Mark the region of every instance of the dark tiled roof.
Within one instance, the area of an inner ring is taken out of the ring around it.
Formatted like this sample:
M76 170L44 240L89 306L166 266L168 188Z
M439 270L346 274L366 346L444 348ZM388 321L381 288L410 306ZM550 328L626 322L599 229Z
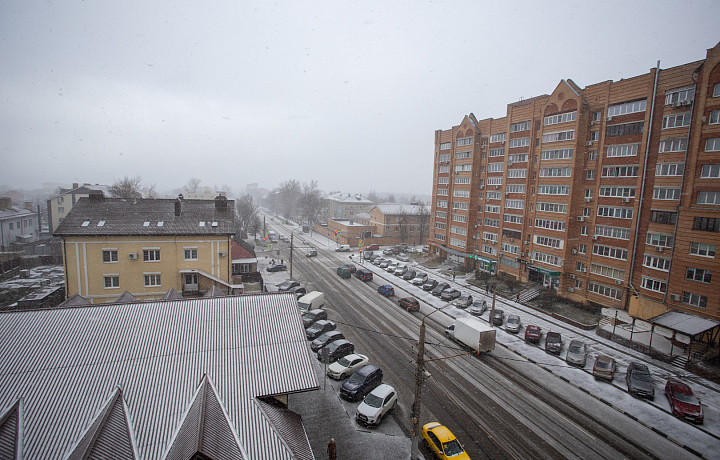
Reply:
M235 233L234 212L234 202L228 199L226 208L217 208L214 200L183 200L180 204L180 216L175 215L175 199L161 199L81 198L54 232L55 236L156 235L231 235Z
M64 307L81 306L90 305L91 303L83 297L78 294L74 294L74 295L70 297L58 305L58 308Z

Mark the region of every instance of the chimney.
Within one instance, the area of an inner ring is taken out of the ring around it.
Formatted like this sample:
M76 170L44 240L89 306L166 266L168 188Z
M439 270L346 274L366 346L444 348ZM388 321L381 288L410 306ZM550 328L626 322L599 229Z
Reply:
M175 216L180 216L181 214L181 196L183 195L179 195L175 202Z
M33 202L31 201L25 201L24 204L25 209L29 211L34 211L33 206Z
M216 209L223 209L227 208L227 199L226 197L222 195L217 195L214 200Z
M79 184L77 183L73 183L72 185L72 189L76 189L79 188Z

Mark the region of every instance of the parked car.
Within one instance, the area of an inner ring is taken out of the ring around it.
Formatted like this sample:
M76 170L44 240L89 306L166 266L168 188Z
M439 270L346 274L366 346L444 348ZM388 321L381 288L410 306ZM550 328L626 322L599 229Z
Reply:
M376 387L382 383L383 373L381 369L376 365L368 364L361 368L350 376L342 385L340 392L341 397L348 400L355 401L362 398L369 393Z
M426 282L427 282L428 278L427 274L421 272L417 272L415 278L412 279L411 282L414 285L421 286Z
M398 262L392 262L384 269L389 273L394 273L397 268L398 268L399 264Z
M388 249L383 250L383 255L392 255L394 254L392 250L393 249L388 248Z
M558 355L562 352L562 341L561 334L558 332L551 331L546 334L545 347L546 352Z
M267 272L273 272L286 271L288 267L284 264L272 264L274 265L269 265L266 269Z
M306 294L307 292L306 288L301 286L297 286L292 288L287 292L291 292L295 293L296 297L298 299Z
M336 329L336 323L328 320L319 320L306 329L306 335L309 340L313 340L325 333Z
M654 385L652 377L647 366L643 364L635 362L631 362L628 366L626 373L626 382L628 391L631 395L654 400Z
M528 342L538 344L541 338L542 331L540 327L536 325L528 325L525 329L525 340Z
M354 346L350 341L343 339L336 340L323 347L328 350L328 363L333 363L342 357L354 353ZM322 361L322 353L323 353L322 349L317 352L317 359Z
M363 268L361 269L360 269L355 272L355 276L359 279L363 281L372 281L374 276L372 271L371 271L367 269Z
M328 366L327 375L332 378L338 380L342 380L353 374L357 370L368 364L369 360L367 356L360 354L355 354L353 353L340 358L335 362Z
M388 264L389 266L390 261L386 259L381 257L378 257L373 260L373 265L380 266L378 267L383 268L382 266L383 262L387 262L388 263L384 266L387 267Z
M443 291L449 288L450 286L447 282L443 282L438 284L437 284L435 288L431 291L431 294L435 296L440 297Z
M288 280L284 282L278 285L277 284L278 291L287 291L294 287L300 286L300 283L296 281L290 280Z
M597 379L601 378L612 382L616 368L615 360L612 358L604 355L600 355L596 357L595 362L593 366L593 376Z
M365 250L379 250L380 248L378 244L372 244L365 246Z
M487 309L487 302L483 300L482 302L480 301L474 301L471 306L468 307L467 310L468 313L475 316L481 316Z
M334 250L337 252L349 252L350 250L350 246L346 244L341 244Z
M402 275L402 279L408 281L410 281L415 278L417 272L414 270L408 269L404 275Z
M492 324L496 326L500 326L503 324L504 320L504 311L500 309L495 309L493 313L492 311L492 316L491 320Z
M318 255L317 250L312 249L312 250L307 251L306 256L307 257L316 257Z
M434 279L428 279L422 286L423 290L427 291L431 291L435 289L438 285L438 281Z
M387 297L391 297L394 296L394 287L390 285L382 285L377 288L378 292Z
M441 299L447 301L451 301L460 297L461 293L458 289L450 288L451 289L446 289L442 291L440 295Z
M450 430L446 427L437 422L432 422L424 425L422 429L422 434L423 442L436 457L443 460L469 460L470 458L460 443Z
M585 343L581 341L577 340L571 340L569 344L567 353L566 357L566 361L570 364L575 365L582 367L586 366L587 352L587 347Z
M406 274L408 270L408 267L405 265L398 265L394 271L393 272L394 275L396 276L400 276L400 277Z
M509 315L505 325L506 331L513 333L519 333L521 326L521 318L517 315Z
M316 352L322 348L335 341L340 340L345 338L343 333L337 330L331 330L321 334L311 342L311 350Z
M677 417L694 423L701 424L704 422L704 416L700 401L696 397L689 386L677 380L669 379L665 386L665 394L670 404L672 414Z
M396 256L397 259L404 262L409 262L410 260L410 258L406 255L401 253Z
M327 320L327 312L322 309L313 309L315 310L310 310L302 314L303 326L306 329L311 326L315 322L321 320Z
M394 408L397 401L397 393L393 387L387 384L380 384L368 394L356 409L356 421L360 424L369 426L378 425L382 422L383 418Z
M400 306L404 308L409 312L414 311L419 311L420 309L419 301L416 298L412 297L406 297L399 300L399 302Z
M460 308L466 308L473 304L473 299L472 295L465 293L461 293L460 296L453 301L453 305Z
M374 255L374 253L373 251L363 250L362 253L363 259L368 260Z

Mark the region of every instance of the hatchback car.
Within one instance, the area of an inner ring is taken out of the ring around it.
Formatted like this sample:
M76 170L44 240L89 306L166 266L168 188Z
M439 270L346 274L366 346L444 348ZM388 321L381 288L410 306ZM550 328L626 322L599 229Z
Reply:
M688 385L673 379L669 379L665 386L665 394L671 407L672 414L675 416L693 423L702 424L704 421L704 416L700 401L696 397Z
M521 326L521 318L517 315L509 315L505 325L506 331L513 333L519 333Z
M385 259L381 257L378 257L372 260L373 265L379 266L387 259ZM389 265L389 260L388 263Z
M343 333L339 331L335 330L331 330L321 334L311 342L311 351L316 352L330 343L345 338Z
M481 316L487 309L487 302L485 301L475 301L467 308L467 312L472 315L477 316Z
M385 384L380 384L368 394L365 398L359 405L356 410L356 421L361 424L371 426L380 424L385 416L394 408L397 401L397 393L392 386Z
M443 282L438 284L437 285L431 292L432 295L437 296L441 296L442 292L450 287L448 283L447 282Z
M379 250L380 248L378 244L370 244L365 247L365 250Z
M418 300L413 297L406 297L399 300L399 302L400 306L407 310L409 312L414 311L418 311L420 310L420 306Z
M540 327L536 325L527 325L525 331L525 340L528 342L538 344L541 338L542 331Z
M392 262L384 269L389 273L394 273L397 268L398 268L399 264L398 262Z
M461 293L459 290L452 288L448 289L446 289L442 291L440 295L441 299L447 301L451 301L460 297Z
M492 316L491 320L492 324L496 326L500 326L503 324L504 320L504 311L500 309L495 309L493 313L492 311Z
M615 360L613 358L603 355L598 355L593 366L593 376L597 379L602 379L612 381L613 379L616 368Z
M318 255L317 250L309 250L306 254L305 253L306 257L316 257Z
M306 335L309 340L314 340L322 334L329 331L335 330L337 326L334 322L326 320L319 320L306 329Z
M309 310L302 314L303 327L306 329L310 327L314 323L319 320L327 320L327 312L322 309L315 309L313 310Z
M629 393L634 396L645 398L652 400L654 399L654 384L649 370L647 366L643 364L635 362L631 362L628 366L626 373L626 382Z
M410 269L406 271L406 272L402 277L403 280L410 281L415 278L416 274L416 271L414 270L410 270Z
M453 305L460 308L466 308L473 304L473 296L466 293L461 293L461 294L458 298L453 301Z
M428 278L427 274L421 272L417 272L415 278L412 279L411 283L414 285L421 286L427 282Z
M330 343L318 351L317 356L317 360L322 360L322 356L325 349L327 349L328 359L328 363L333 363L342 357L354 353L354 345L346 339L342 339L340 340L336 340Z
M370 392L376 387L382 383L383 373L381 369L375 365L368 364L351 375L342 385L340 392L341 397L348 400L355 401L362 398Z
M427 291L431 291L435 289L438 285L438 281L434 279L428 279L422 286L423 290Z
M422 437L425 444L436 457L443 460L469 460L470 458L460 443L449 429L437 422L432 422L424 425L422 429Z
M569 344L567 353L566 358L566 362L570 364L582 367L586 366L587 352L587 347L585 343L581 341L577 340L571 340Z
M300 283L296 281L290 280L289 280L277 285L278 291L287 291L294 287L300 286Z
M355 354L353 353L340 358L335 362L328 366L327 375L334 379L341 380L352 374L367 364L369 360L367 356L360 354Z
M399 254L395 257L399 260L405 262L409 262L410 260L410 259L407 255L403 254Z
M387 297L391 297L394 296L394 287L390 285L382 285L377 288L378 292Z
M267 267L266 271L269 272L274 272L285 271L287 270L287 266L283 264L275 264Z
M390 266L391 262L391 261L387 259L383 259L378 265L381 269L386 269Z
M378 258L379 257L378 255L371 252L364 254L364 259L369 261L371 262Z

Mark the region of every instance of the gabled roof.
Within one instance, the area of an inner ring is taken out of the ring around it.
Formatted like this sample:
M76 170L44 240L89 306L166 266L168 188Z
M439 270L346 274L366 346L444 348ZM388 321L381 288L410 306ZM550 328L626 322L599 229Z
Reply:
M231 246L231 256L233 260L240 259L256 259L255 255L237 242L233 240Z
M130 303L135 303L139 301L139 299L127 291L124 291L113 303L121 304Z
M294 294L284 293L106 305L0 313L0 414L11 414L20 400L22 417L14 418L17 432L22 433L24 459L66 458L70 452L116 445L129 452L128 435L135 445L137 459L162 460L182 438L203 442L204 454L227 459L221 453L235 451L236 444L247 458L302 459L298 452L309 451L309 443L297 418L286 415L280 423L276 414L270 414L259 399L317 389L319 385ZM214 451L209 446L212 433L222 434ZM198 417L189 415L193 406L205 417ZM197 400L202 390L204 400Z
M33 215L37 215L37 212L29 210L23 207L16 206L12 206L8 208L0 209L0 219L16 218L21 217L25 217Z
M359 194L350 194L339 192L335 192L337 193L332 193L325 196L324 199L337 202L356 204L361 204L372 205L373 202L363 197Z
M60 196L71 194L84 194L88 195L99 192L106 196L109 195L109 186L96 184L96 185L89 184L85 184L75 188L62 188L58 190L58 193L48 198L46 201L49 201Z
M21 458L22 452L23 436L22 427L21 404L18 399L14 404L5 411L5 413L0 415L0 458L6 459L13 458Z
M72 209L55 231L53 235L60 236L176 235L231 235L235 233L234 212L233 200L226 201L226 207L216 207L216 200L191 200L157 199L81 198ZM180 213L176 215L176 202L180 207Z
M170 288L166 294L162 296L160 300L182 300L183 298L182 294L177 291L174 288Z
M377 208L385 215L399 215L403 213L411 215L420 215L421 207L417 205L399 204L380 204L375 206ZM429 214L429 209L427 206L424 211Z
M78 294L74 294L74 295L70 297L58 305L57 308L91 305L91 303L83 297Z
M205 297L216 297L225 296L225 293L218 288L216 288L218 287L214 285L202 296Z

